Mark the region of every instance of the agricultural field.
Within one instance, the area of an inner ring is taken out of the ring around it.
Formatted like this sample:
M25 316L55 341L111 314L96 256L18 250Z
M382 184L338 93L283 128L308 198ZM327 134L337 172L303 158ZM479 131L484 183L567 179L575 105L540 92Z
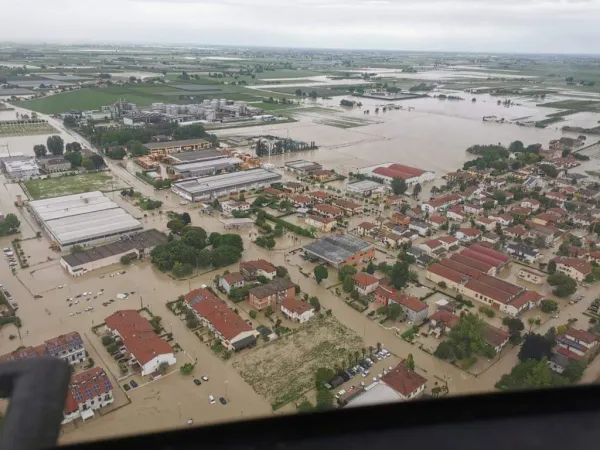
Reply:
M87 174L52 178L40 180L28 180L23 183L32 199L35 200L80 193L94 191L109 191L123 187L120 182L107 172L98 172Z
M265 397L275 410L294 400L315 387L314 377L317 369L323 367L332 368L336 365L346 366L349 357L364 347L362 339L353 331L343 325L331 316L315 317L295 332L254 350L241 353L233 363L234 367L256 392Z
M568 99L570 100L564 100L546 103L537 105L543 107L547 107L577 111L596 111L600 110L600 101L586 100Z
M33 135L45 135L59 133L56 129L46 122L30 123L22 122L24 123L0 123L0 137L26 136Z

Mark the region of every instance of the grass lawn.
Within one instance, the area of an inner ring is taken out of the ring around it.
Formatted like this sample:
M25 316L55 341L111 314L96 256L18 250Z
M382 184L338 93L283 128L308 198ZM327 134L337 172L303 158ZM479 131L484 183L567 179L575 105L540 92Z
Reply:
M119 182L108 173L104 172L98 172L87 174L74 176L60 177L41 180L33 180L25 181L24 184L32 199L35 200L93 191L109 191L120 187Z
M336 365L347 366L349 358L364 347L362 339L353 331L343 325L332 316L314 317L311 321L299 328L297 332L283 336L274 342L260 347L254 350L242 352L232 364L256 392L265 397L272 405L273 409L277 409L294 400L315 387L315 374L317 369L323 367L332 368Z
M567 100L545 103L544 103L537 106L556 108L561 109L565 109L577 111L591 111L600 109L600 102L591 100L577 100L571 99Z

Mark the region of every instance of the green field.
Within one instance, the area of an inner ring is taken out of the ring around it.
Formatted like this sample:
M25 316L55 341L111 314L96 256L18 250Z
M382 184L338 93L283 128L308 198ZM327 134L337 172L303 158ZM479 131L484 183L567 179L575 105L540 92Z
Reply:
M537 106L556 108L561 109L565 109L577 111L592 111L600 109L600 102L591 100L578 100L571 99L559 101L546 103Z
M18 136L39 135L58 133L56 129L47 123L22 123L0 124L0 137Z
M35 200L93 191L110 191L120 187L119 181L113 178L113 176L106 172L98 172L89 174L73 176L69 176L39 180L31 180L23 182L32 199Z

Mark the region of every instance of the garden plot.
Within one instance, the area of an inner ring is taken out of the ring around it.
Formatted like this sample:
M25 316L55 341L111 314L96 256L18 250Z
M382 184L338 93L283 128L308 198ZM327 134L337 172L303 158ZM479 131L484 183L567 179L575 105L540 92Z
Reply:
M253 351L245 352L238 356L233 364L236 369L257 393L265 397L275 410L296 399L315 386L315 374L317 369L323 367L347 366L349 357L364 347L362 339L351 330L330 316L319 317L315 316L311 321L294 333L280 338L274 342L260 347Z
M35 135L45 135L58 133L57 130L46 122L38 122L34 123L6 123L0 124L0 137L24 136Z

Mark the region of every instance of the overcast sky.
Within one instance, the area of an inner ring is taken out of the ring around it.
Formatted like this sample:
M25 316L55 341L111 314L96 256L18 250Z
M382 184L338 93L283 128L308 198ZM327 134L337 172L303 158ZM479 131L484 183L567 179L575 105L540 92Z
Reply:
M0 10L0 40L63 42L76 43L99 42L275 46L364 49L510 52L600 53L600 0L92 0L2 0Z

